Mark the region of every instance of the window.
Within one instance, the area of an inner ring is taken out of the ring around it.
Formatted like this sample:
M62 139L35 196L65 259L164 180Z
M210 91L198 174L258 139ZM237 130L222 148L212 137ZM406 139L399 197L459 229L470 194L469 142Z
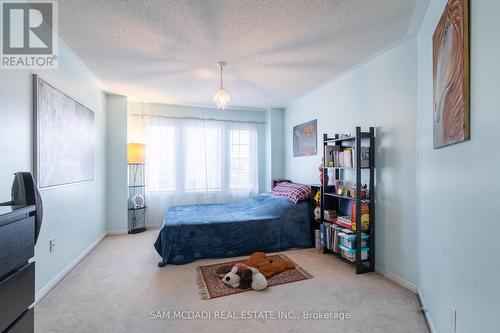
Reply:
M229 166L230 174L230 188L236 189L241 188L250 188L250 134L248 130L230 130L230 168Z
M158 215L163 214L166 207L171 204L220 203L244 198L257 193L258 185L257 134L257 125L253 123L160 117L145 117L145 134L147 151L146 160L146 189L148 197L148 206L152 209L153 201L158 203Z
M185 188L186 192L214 191L221 191L221 165L222 161L221 154L221 129L216 127L194 126L186 127L186 139L185 174Z
M171 126L150 126L146 134L147 138L147 143L146 147L147 151L147 157L146 180L150 191L176 191L176 169L175 158L176 154L175 137L175 128Z

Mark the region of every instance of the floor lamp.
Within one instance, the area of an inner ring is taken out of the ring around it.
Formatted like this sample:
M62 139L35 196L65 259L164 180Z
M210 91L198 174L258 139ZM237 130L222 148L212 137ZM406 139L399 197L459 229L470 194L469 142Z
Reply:
M145 145L138 143L129 143L127 148L128 164L128 233L131 234L139 233L145 231L146 212L145 189Z

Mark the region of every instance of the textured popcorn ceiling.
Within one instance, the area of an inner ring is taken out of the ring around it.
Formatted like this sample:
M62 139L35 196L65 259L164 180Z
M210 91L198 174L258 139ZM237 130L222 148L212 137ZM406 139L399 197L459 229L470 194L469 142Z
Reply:
M415 33L429 0L219 0L178 0L108 0L104 1L59 0L59 32L62 39L89 67L104 84L108 91L129 96L132 100L192 105L213 105L212 97L218 87L219 73L215 63L219 60L227 61L224 78L225 87L231 97L231 106L244 107L285 107L292 101L396 42Z

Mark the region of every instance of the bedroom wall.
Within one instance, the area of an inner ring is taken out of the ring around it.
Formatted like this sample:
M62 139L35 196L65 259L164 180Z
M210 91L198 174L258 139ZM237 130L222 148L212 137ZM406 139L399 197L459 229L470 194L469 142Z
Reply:
M284 120L285 164L285 177L297 182L308 184L319 184L318 168L322 157L322 141L323 133L352 133L356 126L376 126L376 185L377 210L376 243L377 248L376 263L377 271L388 274L394 274L407 281L413 286L417 281L417 262L416 253L417 241L415 179L416 153L415 143L416 99L416 88L417 42L413 38L372 59L296 101L286 108ZM313 119L318 119L318 155L307 157L293 157L292 144L292 131L294 126Z
M266 184L265 191L270 191L272 186L272 179L284 178L284 149L283 145L284 131L284 109L278 108L274 108L266 111Z
M127 165L127 116L128 100L126 96L106 94L106 114L107 132L106 138L107 152L106 157L107 161L106 190L107 201L106 218L106 228L108 234L123 234L128 232L128 195L127 178L128 174Z
M95 112L96 144L96 172L94 181L64 186L42 189L41 193L44 203L44 221L35 252L37 265L36 276L36 291L40 292L47 285L90 246L105 234L105 205L106 201L105 190L106 183L105 174L105 111L104 96L100 84L83 63L59 41L59 68L55 70L41 70L35 72L42 78L90 109ZM10 189L14 171L32 171L32 72L25 70L0 70L0 122L2 126L0 132L0 190L0 202L10 200ZM49 254L49 240L53 237L56 241L56 251Z
M140 143L144 142L144 122L141 117L133 116L135 114L163 115L181 117L198 117L224 120L249 121L262 122L257 126L258 144L259 192L266 192L266 180L268 177L266 169L266 151L269 147L266 147L266 110L251 110L229 109L221 111L214 108L172 105L151 103L128 102L128 142L135 142Z
M470 15L471 103L471 141L433 150L432 123L433 104L432 77L432 35L445 6L446 0L431 0L418 37L418 55L417 174L419 243L418 247L419 287L429 311L429 316L436 332L452 332L451 317L451 305L457 310L457 332L498 332L497 312L500 307L500 253L497 246L500 229L497 207L500 201L498 187L500 183L498 146L499 114L500 97L498 90L500 83L500 46L498 42L500 1L471 1Z

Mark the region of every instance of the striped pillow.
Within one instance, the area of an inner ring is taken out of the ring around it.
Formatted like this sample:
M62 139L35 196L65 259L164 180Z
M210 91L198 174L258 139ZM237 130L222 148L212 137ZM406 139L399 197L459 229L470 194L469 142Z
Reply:
M310 187L306 185L297 184L288 182L281 182L276 185L276 187L271 191L271 195L280 196L286 196L290 200L296 204L300 201L303 200L309 199L311 194Z

